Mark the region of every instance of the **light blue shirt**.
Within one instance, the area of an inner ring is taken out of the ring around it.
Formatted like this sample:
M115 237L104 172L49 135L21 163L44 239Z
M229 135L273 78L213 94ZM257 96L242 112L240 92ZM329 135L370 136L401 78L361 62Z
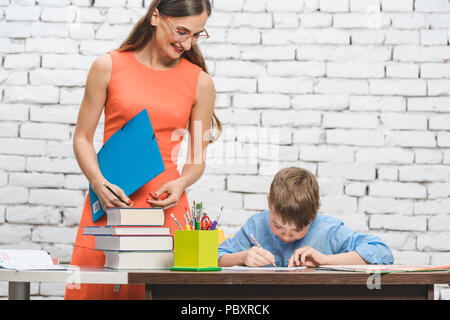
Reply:
M385 243L378 237L372 235L359 233L345 226L341 220L328 216L317 214L308 231L304 238L292 242L288 244L284 243L278 236L274 235L270 228L269 211L267 210L256 214L249 218L240 230L231 238L226 239L219 247L218 252L219 259L223 254L240 252L248 249L255 245L251 239L250 233L252 233L261 246L272 253L275 258L275 262L277 266L287 266L290 258L296 249L306 246L309 246L322 253L328 255L355 251L366 261L371 264L393 264L394 259L391 251Z

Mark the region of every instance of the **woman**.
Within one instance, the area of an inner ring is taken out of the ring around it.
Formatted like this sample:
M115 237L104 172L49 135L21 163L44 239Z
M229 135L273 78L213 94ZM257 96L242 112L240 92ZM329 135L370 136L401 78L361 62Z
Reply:
M173 213L179 221L184 221L183 215L188 204L185 189L200 178L205 168L205 154L207 145L216 138L210 131L221 133L221 124L214 113L215 89L197 45L198 40L209 38L205 25L211 11L210 0L153 0L147 13L136 25L129 36L118 49L97 58L90 69L74 135L74 150L78 163L104 208L127 206L140 207L152 206L163 207L167 216ZM108 140L115 132L144 108L148 111L166 170L150 181L128 198L119 187L108 182L101 174L93 144L93 137L104 105L105 109L104 142ZM82 236L83 226L106 225L106 216L93 223L88 195L85 203L71 261L71 265L88 266L103 266L105 261L103 252L93 250L95 243L94 236ZM87 284L78 289L66 288L65 299L145 299L144 285L122 285L118 290L114 290L114 285L101 285ZM176 132L189 128L190 138L187 158L181 174L177 171L177 158L181 137L173 138ZM108 184L127 204L123 203L104 187L103 183ZM171 218L167 218L166 225L174 232L176 226ZM150 197L151 192L156 198Z

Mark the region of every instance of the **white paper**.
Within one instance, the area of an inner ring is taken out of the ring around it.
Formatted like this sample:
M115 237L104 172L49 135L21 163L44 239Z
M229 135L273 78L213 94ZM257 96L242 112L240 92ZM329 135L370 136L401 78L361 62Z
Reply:
M54 265L52 260L48 253L42 250L26 250L4 249L0 249L0 268L19 270L41 270L66 269L58 265Z
M222 267L223 270L252 270L257 271L261 270L276 271L286 271L301 270L307 268L306 266L294 267L256 267L238 266L235 266L231 267Z

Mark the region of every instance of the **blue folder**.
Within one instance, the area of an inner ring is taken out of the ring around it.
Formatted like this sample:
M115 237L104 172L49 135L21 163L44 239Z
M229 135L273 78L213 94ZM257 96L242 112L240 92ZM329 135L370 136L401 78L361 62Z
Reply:
M110 137L97 154L98 161L101 172L107 181L120 187L124 192L128 196L134 192L165 170L164 165L147 110L144 109ZM89 186L90 203L94 222L98 220L105 212L91 186Z

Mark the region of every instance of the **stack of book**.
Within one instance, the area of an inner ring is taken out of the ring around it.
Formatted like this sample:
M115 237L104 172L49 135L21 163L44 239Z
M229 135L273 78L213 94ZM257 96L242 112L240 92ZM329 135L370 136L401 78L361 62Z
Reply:
M106 210L107 220L107 226L89 226L84 228L83 235L95 235L95 249L104 251L106 260L104 267L118 269L168 269L173 266L174 262L173 248L174 244L173 238L168 227L162 227L165 223L165 214L163 208L114 208Z

